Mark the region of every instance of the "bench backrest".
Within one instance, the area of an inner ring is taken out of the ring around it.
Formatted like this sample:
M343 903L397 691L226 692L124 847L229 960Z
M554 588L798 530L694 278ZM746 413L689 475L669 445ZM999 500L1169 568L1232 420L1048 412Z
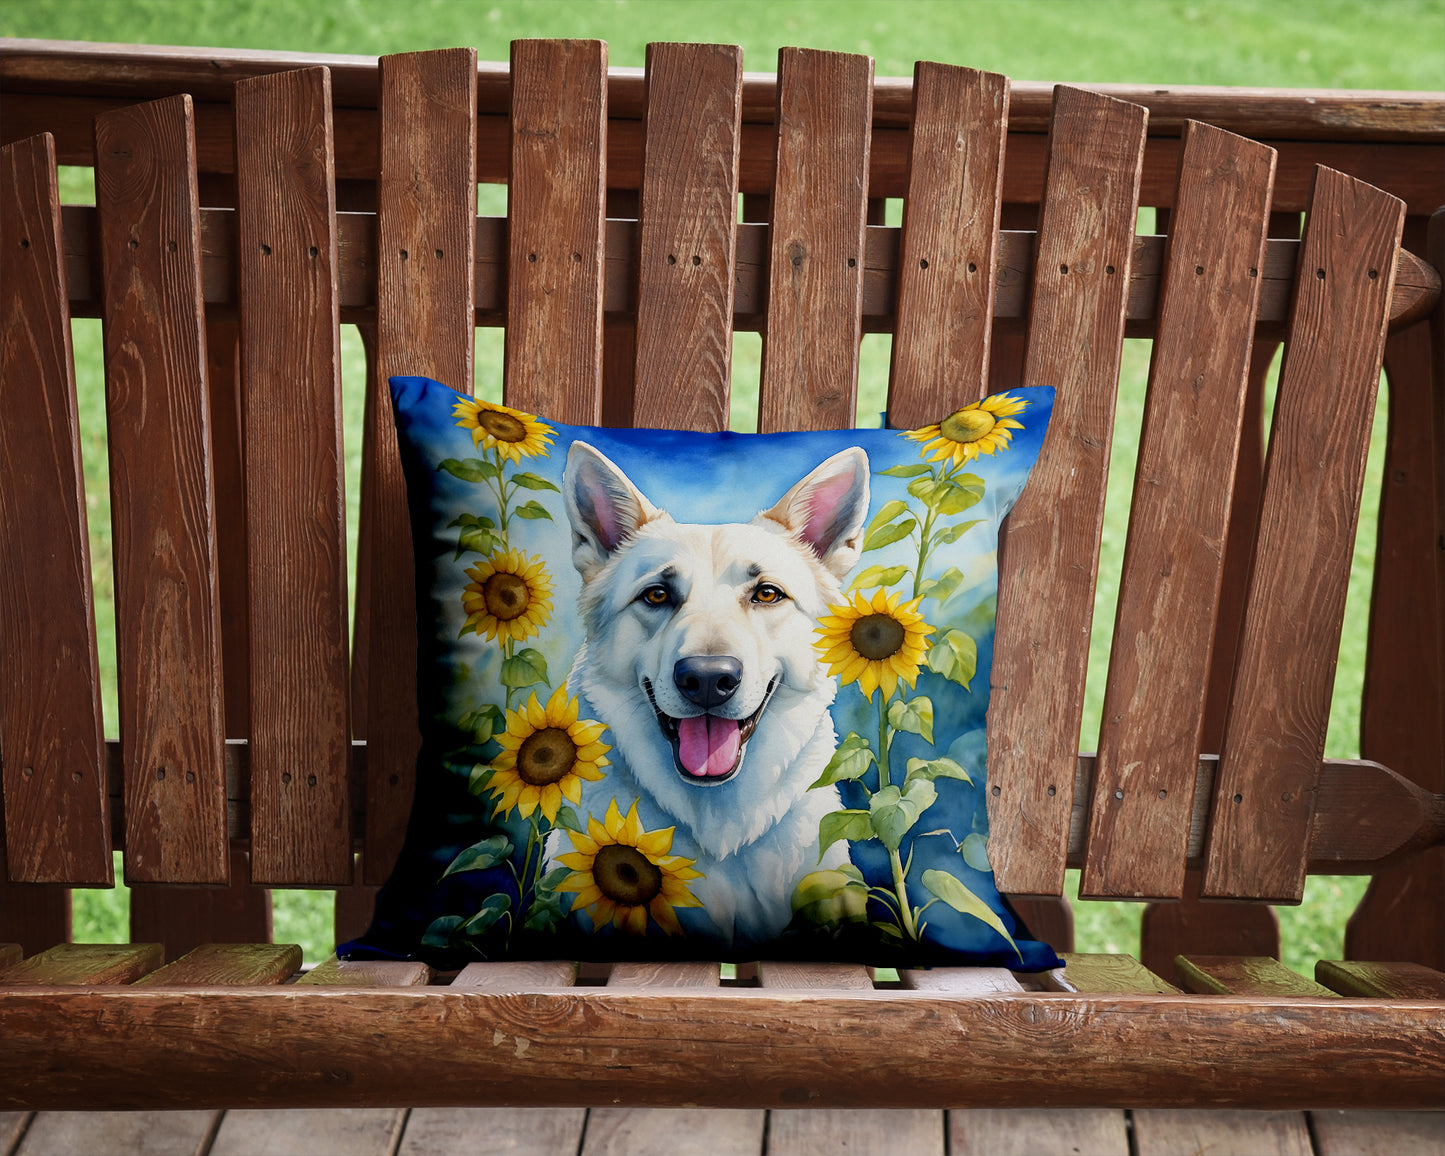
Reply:
M225 883L243 846L257 884L333 886L385 877L404 831L417 744L409 534L385 379L419 372L469 388L476 324L505 326L504 401L561 420L722 430L728 424L733 330L764 332L759 430L852 426L863 331L893 333L888 420L913 427L1010 384L1058 389L1048 442L1003 543L990 736L991 860L1004 892L1058 895L1067 863L1083 867L1086 894L1178 897L1187 863L1204 866L1206 895L1298 901L1307 868L1359 869L1438 836L1435 804L1380 767L1321 763L1376 384L1389 322L1429 309L1439 275L1400 247L1404 202L1325 167L1313 175L1303 239L1270 238L1277 151L1199 122L1184 127L1166 237L1136 236L1148 110L1100 93L1060 86L1053 94L1036 228L1003 232L1009 81L968 69L920 63L903 123L879 138L869 58L791 48L780 53L770 173L747 175L741 50L707 45L652 45L635 133L609 137L607 48L596 41L530 41L513 46L505 139L478 119L478 66L470 49L387 57L379 65L376 212L338 212L334 138L345 120L324 67L252 76L234 86L235 209L200 208L195 108L189 95L109 109L95 119L96 210L60 210L52 139L37 135L4 147L0 418L0 731L8 870L14 881L105 885L121 844L130 882ZM68 318L83 279L104 315L121 742L104 743ZM1122 341L1127 333L1155 339L1098 757L1077 754ZM359 322L369 356L354 627L350 634L338 322ZM1242 445L1250 469L1251 365L1254 338L1288 340L1257 517L1230 517ZM508 218L476 217L476 181L507 155ZM635 212L609 220L609 192L638 172ZM880 195L904 197L902 229L878 221Z

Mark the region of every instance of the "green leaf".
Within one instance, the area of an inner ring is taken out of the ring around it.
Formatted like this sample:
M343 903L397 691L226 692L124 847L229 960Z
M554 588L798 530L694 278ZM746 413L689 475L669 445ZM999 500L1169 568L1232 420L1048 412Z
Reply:
M973 475L963 475L959 479L938 479L931 477L920 477L909 484L908 492L922 501L939 515L951 515L959 513L978 503L983 497L984 490L982 481L975 478L977 485L966 484L960 479L973 478Z
M950 629L932 643L926 657L926 663L931 670L968 689L976 670L977 657L976 644L970 636L956 629Z
M872 836L869 811L845 809L824 815L819 825L820 859L823 852L834 843L842 839L853 840L863 840Z
M886 503L868 524L867 531L870 534L877 529L889 523L908 510L907 503L895 499Z
M962 780L971 784L972 780L967 770L954 760L946 757L940 757L930 760L912 758L908 760L906 782L916 779L935 781L939 778L946 778Z
M874 753L866 740L855 733L850 733L839 745L820 777L808 789L828 786L844 780L856 780L866 773L875 760Z
M518 507L513 511L516 515L525 519L536 520L540 519L553 520L552 515L538 501L532 500Z
M475 937L489 930L511 907L510 897L501 893L495 893L484 899L478 912L466 920L461 927L461 933L470 937Z
M884 476L900 478L912 478L929 472L931 468L928 464L918 464L912 465L896 466L876 472L880 476Z
M504 835L498 834L482 840L459 853L443 873L443 878L453 874L469 871L488 869L502 863L511 855L513 848L511 841Z
M935 541L941 544L952 543L973 527L982 523L985 519L976 519L953 525L938 535Z
M931 744L933 740L933 722L934 714L932 701L927 696L919 695L908 701L896 700L889 705L887 718L891 726L896 730L900 730L919 735Z
M846 921L860 921L866 919L868 888L859 870L850 863L836 869L816 871L803 876L790 899L793 912L813 924L831 924Z
M992 869L987 856L987 838L979 832L972 832L965 838L960 846L960 853L967 864L972 868L984 873L992 873Z
M916 520L910 517L901 522L881 527L866 536L862 550L867 551L878 549L907 537L917 526Z
M908 572L908 567L904 566L885 567L880 565L874 565L866 568L857 574L848 586L849 590L885 587L900 581Z
M937 799L933 784L924 780L914 780L906 783L903 790L891 785L875 794L870 801L870 825L881 842L891 851L898 850L904 835L915 825L922 814Z
M558 809L555 827L572 831L583 834L584 829L575 810L571 806L563 805Z
M557 486L538 475L528 472L513 474L509 480L518 485L530 490L560 492Z
M442 948L449 947L454 937L464 921L462 916L451 915L437 918L428 925L421 940L421 945Z
M933 598L942 603L956 590L963 578L962 572L956 567L950 567L937 579L925 579L919 586L920 594L924 597Z
M553 891L572 873L570 868L561 865L546 873L539 881L539 885L543 890Z
M545 657L536 649L528 648L503 661L498 679L503 685L517 689L544 683L550 685Z
M484 793L495 771L492 766L479 763L474 766L470 774L468 788L470 795L479 796Z
M479 526L485 529L495 529L495 524L491 518L467 513L460 515L449 524L448 528Z
M485 555L493 552L501 542L500 537L490 530L479 526L464 528L458 536L458 545L455 558L460 558L463 553L470 551Z
M494 704L486 704L465 713L458 721L457 725L459 729L472 735L476 744L483 744L491 739L498 725L504 717L501 709Z
M493 463L480 459L447 459L440 462L438 468L462 480L473 483L480 483L497 476L497 467Z
M954 876L935 869L923 871L921 881L929 891L958 912L978 918L1003 936L1022 960L1021 953L996 912Z

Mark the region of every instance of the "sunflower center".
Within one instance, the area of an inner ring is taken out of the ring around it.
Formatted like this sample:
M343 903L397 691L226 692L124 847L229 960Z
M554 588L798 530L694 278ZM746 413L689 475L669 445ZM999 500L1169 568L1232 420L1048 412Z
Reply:
M521 578L512 573L498 572L485 579L482 590L487 612L498 621L509 621L526 612L529 601L527 583Z
M996 419L986 411L978 408L964 408L953 413L940 424L940 432L946 437L955 442L968 443L979 440L991 432L996 423Z
M640 906L648 903L662 890L662 871L636 848L620 844L600 846L595 857L592 875L597 886L608 899L625 906Z
M905 628L894 618L886 614L873 614L859 619L850 630L850 640L854 649L866 659L878 661L890 658L901 650L906 638Z
M526 739L519 748L516 760L516 772L523 782L533 786L543 786L559 781L573 769L577 748L566 729L549 727L535 732Z
M490 436L499 441L513 443L523 441L528 434L525 425L516 418L508 414L492 410L480 410L477 416L478 423Z

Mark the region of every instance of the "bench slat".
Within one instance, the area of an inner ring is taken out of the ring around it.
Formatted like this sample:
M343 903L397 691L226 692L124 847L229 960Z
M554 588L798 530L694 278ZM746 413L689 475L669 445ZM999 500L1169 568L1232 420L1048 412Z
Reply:
M1180 190L1172 216L1139 457L1097 754L1088 848L1080 891L1081 897L1179 897L1183 894L1188 820L1192 806L1233 481L1242 425L1254 322L1266 241L1274 151L1237 136L1191 121L1181 155Z
M1302 897L1313 799L1324 742L1391 289L1404 215L1403 202L1350 178L1321 167L1304 238L1288 348L1282 369L1267 463L1258 538L1215 794L1203 890L1205 897L1236 897L1297 903Z
M1040 979L1046 989L1086 993L1178 993L1180 989L1151 972L1132 956L1121 954L1083 953L1062 953L1066 967L1059 971L1042 973Z
M1025 990L1011 972L1002 968L976 967L945 967L926 970L902 969L899 974L903 989L956 994L983 995L999 992L1019 992Z
M269 943L273 932L271 891L250 883L249 854L239 845L229 845L231 881L228 887L175 887L168 884L130 884L130 913L129 936L132 942L163 942L167 958L173 960L205 943Z
M417 718L415 597L409 516L388 386L391 375L426 375L470 394L473 387L476 57L474 48L383 57L380 68L382 129L378 205L376 370L368 392L362 480L367 594L367 747L365 883L378 884L388 878L404 838L420 741Z
M0 280L0 523L0 667L26 672L27 694L0 694L0 748L4 751L5 841L10 877L19 882L113 884L97 652L71 341L53 141L45 134L6 146L0 153L0 248L6 273Z
M1023 385L1051 385L1057 390L1048 435L1026 491L1010 516L1001 556L998 618L989 720L991 858L998 887L1005 893L1060 894L1063 884L1067 837L1114 411L1147 116L1143 108L1061 85L1056 95L1047 186L1040 217Z
M397 988L425 986L431 982L433 971L426 963L411 961L342 961L333 955L309 970L296 981L297 985L354 987Z
M721 986L719 964L703 962L669 963L621 962L613 965L606 986L621 988L709 988Z
M71 937L71 891L62 885L34 885L8 882L5 870L0 870L0 938L18 943L24 951L35 953L55 943L68 941ZM3 837L0 837L0 855L4 852Z
M864 270L873 61L867 56L787 48L779 51L776 182L772 195L767 308L759 399L759 432L853 427L854 423Z
M642 183L639 208L636 289L637 330L632 421L636 426L718 431L728 427L737 222L737 182L743 50L733 46L697 44L651 44L647 50L647 103Z
M128 984L160 966L164 962L162 945L158 943L138 944L81 944L68 943L55 946L0 971L0 986Z
M861 965L842 963L816 963L785 961L763 961L758 964L758 983L761 988L788 990L852 991L874 991L873 982L867 968Z
M1175 959L1175 969L1184 990L1197 993L1328 996L1335 994L1329 989L1302 976L1271 957L1180 955Z
M1341 995L1404 999L1424 999L1445 1000L1445 974L1417 963L1401 962L1366 962L1321 960L1316 963L1315 973L1318 981Z
M125 766L126 877L137 882L227 883L228 877L221 652L203 304L200 283L199 211L190 97L183 95L106 114L96 121L96 194L104 272L104 331L121 736Z
M605 189L604 159L607 145L606 44L588 40L521 40L513 42L511 55L512 101L508 236L507 318L504 399L509 406L574 424L595 424L600 419Z
M282 983L300 968L302 960L301 948L293 944L217 944L213 943L199 946L172 962L140 978L135 986L160 986L258 985Z
M338 342L335 223L329 78L324 70L277 74L238 83L235 105L239 195L238 226L250 592L252 744L252 878L264 883L347 883L351 880L347 607Z
M1007 134L1010 81L1002 75L919 61L915 67L913 129L910 140L908 187L897 268L897 329L893 344L889 399L889 424L902 429L919 428L986 394L996 284L1004 151Z
M578 963L568 961L510 961L506 962L469 964L452 980L451 987L473 987L491 990L509 990L524 991L539 987L570 987L577 981Z

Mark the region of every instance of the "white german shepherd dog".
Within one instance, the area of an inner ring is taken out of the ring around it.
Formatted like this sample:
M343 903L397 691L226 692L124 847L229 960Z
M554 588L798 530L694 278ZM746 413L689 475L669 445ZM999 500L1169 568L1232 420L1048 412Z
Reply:
M688 884L704 907L676 909L685 932L710 934L738 946L773 938L791 922L791 895L800 877L819 867L818 826L822 816L840 806L836 789L809 791L837 748L830 706L837 690L813 647L817 619L842 599L840 581L858 560L869 500L868 459L862 449L850 448L827 459L747 524L682 524L652 505L615 464L588 443L576 442L569 450L563 486L573 537L573 560L584 581L578 607L587 631L566 684L586 716L611 728L611 764L602 780L583 784L582 812L601 818L613 798L622 815L635 803L644 830L675 827L671 853L692 859L703 877ZM831 847L822 866L846 863L846 843ZM570 850L560 833L551 840L552 856Z

